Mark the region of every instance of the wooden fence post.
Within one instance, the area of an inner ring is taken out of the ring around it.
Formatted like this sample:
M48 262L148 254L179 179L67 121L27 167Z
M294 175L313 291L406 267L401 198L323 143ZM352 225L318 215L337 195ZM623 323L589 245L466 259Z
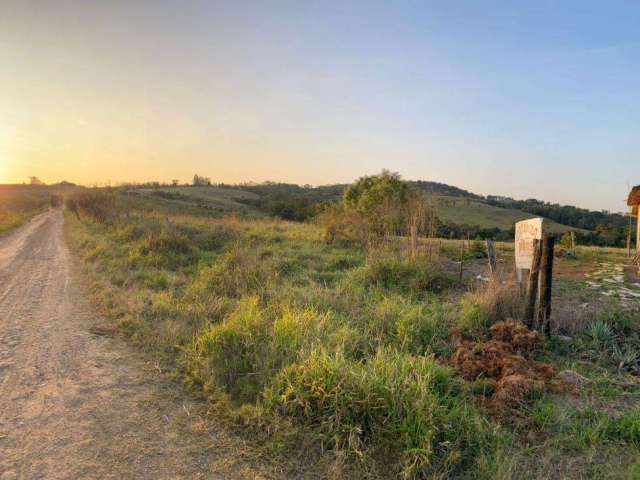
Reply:
M541 240L533 239L533 258L528 280L528 284L526 293L525 312L524 316L525 324L530 328L534 328L534 320L536 319L535 310L537 298L539 276L542 253L542 244Z
M464 255L465 251L464 238L461 243L460 256L459 280L460 284L462 281L463 273Z
M545 235L543 240L541 264L541 273L539 290L540 302L540 306L538 314L538 321L539 329L549 336L551 330L550 325L551 309L552 285L555 238L551 235Z
M492 239L486 239L486 244L490 273L493 278L496 272L496 257L494 243Z

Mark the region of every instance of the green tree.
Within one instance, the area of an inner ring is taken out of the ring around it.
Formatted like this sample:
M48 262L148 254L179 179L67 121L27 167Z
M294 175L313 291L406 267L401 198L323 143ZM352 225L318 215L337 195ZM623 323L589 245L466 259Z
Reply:
M371 230L375 235L396 234L400 233L405 227L406 215L405 207L407 206L410 197L408 184L402 180L399 174L384 170L378 175L368 176L363 176L345 190L343 202L346 209L355 211L365 218Z

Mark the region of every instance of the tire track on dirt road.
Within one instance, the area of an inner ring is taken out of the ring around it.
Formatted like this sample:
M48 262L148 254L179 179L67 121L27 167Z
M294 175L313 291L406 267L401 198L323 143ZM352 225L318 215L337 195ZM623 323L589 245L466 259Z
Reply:
M119 340L94 336L87 330L99 321L72 273L71 255L64 244L62 231L63 217L61 210L49 210L10 235L0 239L0 479L69 479L92 478L108 479L141 478L155 479L196 478L265 478L235 459L236 444L221 432L186 435L196 419L187 416L184 399L161 390L160 381L149 372L150 368Z

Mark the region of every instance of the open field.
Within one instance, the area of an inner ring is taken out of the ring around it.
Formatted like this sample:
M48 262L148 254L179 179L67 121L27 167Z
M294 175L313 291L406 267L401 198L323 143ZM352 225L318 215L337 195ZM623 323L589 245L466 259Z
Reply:
M505 230L511 229L515 222L535 217L536 216L519 210L496 207L473 199L441 196L435 197L439 218L443 221L457 224L476 225L486 228L492 228L496 227ZM548 220L548 228L551 233L564 233L570 231L584 231L584 230L567 226Z
M579 248L576 258L557 258L553 295L552 337L541 343L527 332L532 343L521 347L492 327L511 328L504 320L518 315L520 303L514 292L511 243L498 243L499 279L487 284L476 277L488 277L485 259L475 257L476 241L466 246L463 276L459 281L460 240L421 240L417 258L407 259L407 241L394 239L370 251L352 243L326 243L322 226L268 219L194 213L194 206L177 199L123 196L111 192L110 214L99 220L82 210L66 213L66 230L72 245L85 262L95 297L119 331L210 402L213 422L222 422L266 449L268 455L288 465L288 477L379 478L637 478L640 474L640 381L640 304L624 290L635 291L637 280L623 249ZM507 362L488 370L482 361Z
M51 193L46 187L16 186L4 186L0 185L0 235L16 228L21 225L31 217L47 208L51 200Z
M229 213L235 211L241 212L245 214L252 214L257 215L261 213L254 208L239 202L239 200L256 200L260 197L253 193L238 189L224 188L212 186L189 186L187 187L171 187L148 189L139 189L144 194L158 197L174 201L197 204L201 206L207 206L221 213Z
M263 186L259 189L264 192L262 195L244 190L240 187L235 188L211 186L178 186L174 187L142 188L138 190L143 194L180 202L193 203L202 206L206 206L220 213L241 212L246 215L263 216L268 213L253 205L267 202L271 194L283 199L283 194L274 187ZM444 222L460 225L477 226L484 229L498 228L505 231L509 231L517 221L535 217L536 216L519 210L493 206L472 198L436 195L428 196L437 209L439 219ZM572 230L578 232L587 232L585 230L564 225L548 220L547 224L550 232L557 233L564 233ZM311 189L308 195L315 199L314 195L322 195L317 200L324 201L328 200L335 201L340 199L341 189L335 189L335 191L316 193ZM284 197L289 201L296 201L292 198ZM275 193L269 193L273 189Z

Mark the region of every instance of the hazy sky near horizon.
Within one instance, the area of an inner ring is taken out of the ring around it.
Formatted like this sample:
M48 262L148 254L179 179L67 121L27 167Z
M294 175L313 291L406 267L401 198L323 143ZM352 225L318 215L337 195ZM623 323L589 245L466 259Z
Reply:
M623 210L628 185L640 184L640 3L633 1L396 1L392 2L274 1L53 1L3 0L0 4L0 182L22 182L30 174L49 182L68 180L87 184L128 181L190 179L195 172L226 182L273 180L315 184L344 182L388 168L408 178L441 181L479 193L531 197L597 209Z

